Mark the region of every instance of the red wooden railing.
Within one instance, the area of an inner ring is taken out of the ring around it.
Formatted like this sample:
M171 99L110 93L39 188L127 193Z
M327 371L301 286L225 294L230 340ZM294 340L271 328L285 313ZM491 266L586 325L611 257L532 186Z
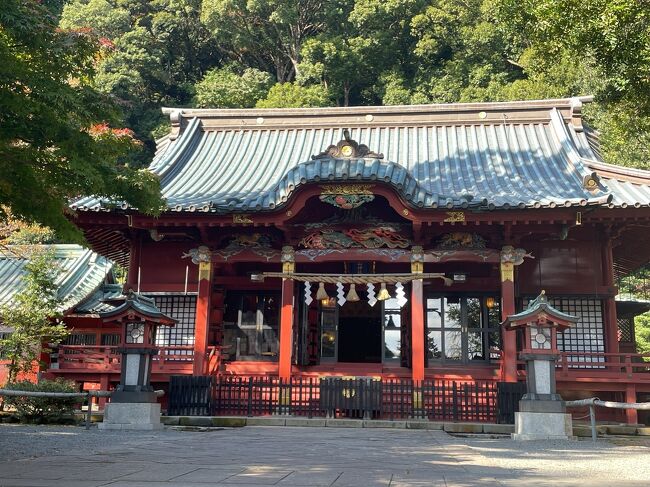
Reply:
M570 380L584 378L592 378L609 379L615 381L650 383L650 354L575 352L562 352L557 364L557 380ZM120 355L114 346L60 345L58 349L58 361L51 369L120 372ZM159 347L159 353L154 358L153 373L191 373L194 357L194 350L192 346ZM208 358L210 368L209 375L217 375L220 363L220 347L210 347ZM521 375L525 375L524 362L518 361Z
M650 354L616 353L572 352L562 352L556 370L558 379L569 378L610 378L614 380L618 379L627 382L650 382Z
M117 352L118 346L59 345L57 362L53 363L52 369L67 370L80 370L120 372L121 354ZM192 346L167 346L159 348L158 354L153 357L153 372L170 373L179 373L191 371L194 355L194 350Z
M118 348L114 346L96 346L74 345L59 345L58 352L57 362L52 364L52 368L65 369L89 369L95 371L119 371L120 357L116 350Z

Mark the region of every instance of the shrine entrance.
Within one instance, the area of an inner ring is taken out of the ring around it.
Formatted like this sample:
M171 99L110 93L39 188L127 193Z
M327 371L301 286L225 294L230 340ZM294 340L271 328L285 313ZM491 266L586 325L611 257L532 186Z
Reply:
M382 363L382 306L378 303L372 308L365 299L357 302L349 302L340 308L339 313L338 342L338 361L356 363Z

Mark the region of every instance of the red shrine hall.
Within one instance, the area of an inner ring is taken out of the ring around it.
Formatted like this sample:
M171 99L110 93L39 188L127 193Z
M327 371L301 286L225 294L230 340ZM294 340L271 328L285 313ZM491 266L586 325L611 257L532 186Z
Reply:
M171 376L212 376L220 384L262 379L302 385L331 377L358 377L386 384L429 384L452 395L479 385L483 389L461 407L482 403L482 420L494 420L497 403L486 398L501 383L525 383L525 369L519 359L522 338L501 323L523 309L544 290L551 306L577 318L577 323L558 335L557 390L566 399L595 396L631 401L647 400L650 392L650 370L633 343L633 317L649 308L643 303L617 302L616 280L647 264L650 257L650 172L607 164L600 159L597 134L582 122L581 109L589 97L523 102L379 107L252 110L168 109L172 131L160 140L150 170L159 177L168 208L156 219L124 204L88 196L73 203L75 219L96 252L129 269L123 291L132 290L154 299L159 310L176 320L175 326L159 330L156 340L161 349L152 371L152 384L167 390ZM119 359L83 362L78 354L68 363L62 345L55 373L95 387L114 387L119 381ZM100 321L87 318L73 333L102 333ZM635 411L609 413L621 420L638 421ZM438 404L414 393L410 405ZM111 355L110 346L96 346L92 353Z

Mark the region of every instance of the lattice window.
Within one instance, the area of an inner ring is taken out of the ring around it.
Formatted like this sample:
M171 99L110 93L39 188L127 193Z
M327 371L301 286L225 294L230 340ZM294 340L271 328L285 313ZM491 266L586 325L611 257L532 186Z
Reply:
M79 346L92 346L96 345L96 333L71 333L63 340L62 344L66 345Z
M196 308L196 296L182 295L156 295L151 297L153 297L157 306L161 312L177 320L176 326L171 327L163 326L159 328L156 341L157 346L190 346L194 344L194 335Z
M121 338L119 333L103 333L101 336L101 345L104 346L119 346L120 344L120 340Z
M634 318L617 318L618 330L618 341L621 342L634 343Z
M558 350L566 352L573 352L591 354L605 352L603 308L602 300L594 298L569 298L557 297L548 299L549 303L558 310L578 317L578 322L563 333L558 333ZM600 362L605 360L603 356L583 355L569 356L570 361ZM525 298L522 303L524 308L528 305L529 299Z

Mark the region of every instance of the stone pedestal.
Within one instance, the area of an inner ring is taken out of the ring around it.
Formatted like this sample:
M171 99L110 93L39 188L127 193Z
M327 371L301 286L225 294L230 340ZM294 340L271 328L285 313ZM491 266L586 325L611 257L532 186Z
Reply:
M511 436L515 440L525 440L572 439L572 419L570 414L558 412L531 412L523 411L515 413L515 433Z
M103 422L98 424L99 429L104 430L159 430L164 427L160 422L161 407L159 403L111 402L105 408Z

